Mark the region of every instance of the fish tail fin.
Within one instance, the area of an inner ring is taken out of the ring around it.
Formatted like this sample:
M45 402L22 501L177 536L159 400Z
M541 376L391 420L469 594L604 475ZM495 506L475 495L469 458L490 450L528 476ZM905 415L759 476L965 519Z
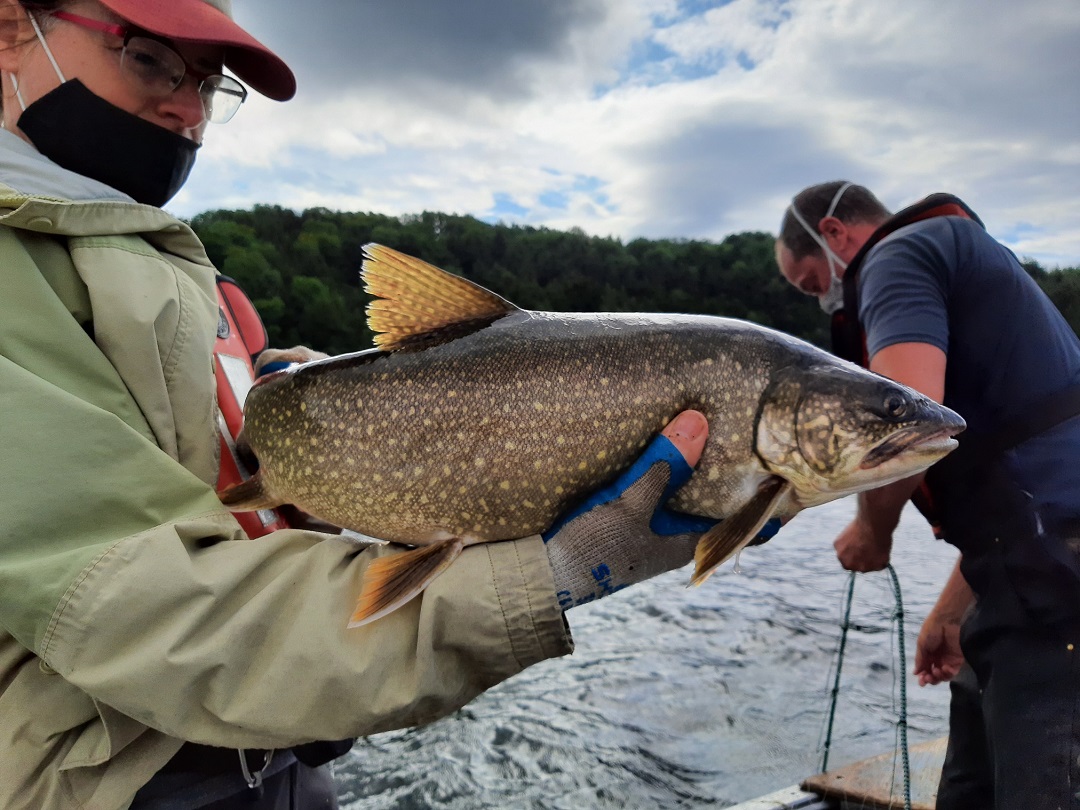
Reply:
M279 506L282 502L265 488L262 478L261 473L257 473L249 479L241 483L229 487L218 493L219 500L232 511L252 511Z
M382 556L370 563L364 574L357 606L348 624L349 628L361 626L390 613L419 594L460 555L464 544L460 538L450 538L432 545L419 547L397 554Z
M775 510L780 500L792 486L781 478L773 478L764 484L750 501L729 518L716 525L701 537L695 551L695 570L689 585L699 586L726 560L744 547L761 529Z

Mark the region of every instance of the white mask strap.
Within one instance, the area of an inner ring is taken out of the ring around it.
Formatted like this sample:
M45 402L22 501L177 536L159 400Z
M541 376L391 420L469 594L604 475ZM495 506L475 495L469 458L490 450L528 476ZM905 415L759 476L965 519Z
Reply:
M828 254L832 254L832 252L823 236L814 228L811 227L798 210L793 201L790 205L789 209L794 217L821 248ZM827 218L833 215L840 200L847 189L854 184L850 182L846 182L836 192L823 218ZM837 258L837 262L846 265Z
M66 80L59 66L46 42L42 32L33 14L27 13L28 18L42 47L62 84L66 81ZM14 73L11 76L12 84L15 90L16 97L22 111L26 112L27 106L22 96L18 81Z
M28 17L35 31L37 37L43 48L61 83L64 83L66 80L53 55L46 42L42 32L34 16L28 13Z

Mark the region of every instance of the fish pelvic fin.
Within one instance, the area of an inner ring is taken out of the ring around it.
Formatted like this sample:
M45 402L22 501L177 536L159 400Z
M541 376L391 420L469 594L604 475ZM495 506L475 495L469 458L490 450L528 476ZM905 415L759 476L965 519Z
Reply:
M423 261L378 244L366 244L363 249L366 256L361 273L366 291L375 297L367 306L367 319L378 347L388 351L416 351L449 342L479 330L519 308L496 294L468 280L451 274Z
M781 500L790 490L793 485L778 477L773 477L764 483L750 500L732 516L724 520L705 533L700 539L695 551L695 570L689 585L699 586L726 560L747 545L758 533L772 515Z
M373 621L393 611L418 595L461 554L464 542L459 538L450 538L434 544L378 558L368 565L361 584L361 592L356 608L349 621L348 628L358 627Z
M254 476L243 482L229 487L218 493L219 500L231 511L254 511L278 506L284 503L265 488L262 478L261 473L257 472Z

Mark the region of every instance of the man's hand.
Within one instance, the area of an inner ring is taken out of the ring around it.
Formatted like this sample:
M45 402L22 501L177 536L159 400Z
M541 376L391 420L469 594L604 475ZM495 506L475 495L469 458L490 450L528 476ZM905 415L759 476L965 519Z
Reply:
M960 631L960 622L931 613L924 622L917 641L914 674L918 676L919 686L938 684L952 679L959 671L964 661L959 641Z
M917 641L914 673L918 676L920 685L937 684L954 678L965 661L960 645L960 628L976 599L961 572L958 560L937 601L925 620Z
M834 542L834 548L842 567L847 570L864 573L882 570L888 565L890 559L892 540L891 532L880 537L868 522L858 516L843 530Z

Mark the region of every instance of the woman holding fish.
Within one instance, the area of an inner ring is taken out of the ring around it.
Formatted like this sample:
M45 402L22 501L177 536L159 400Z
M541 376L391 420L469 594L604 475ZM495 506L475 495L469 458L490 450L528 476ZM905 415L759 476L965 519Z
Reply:
M784 215L776 257L782 273L794 286L817 297L832 318L836 352L954 407L970 424L956 451L920 478L914 478L861 494L856 518L834 543L843 567L856 571L876 571L887 565L899 513L910 496L930 518L939 534L961 551L961 558L919 635L915 666L921 685L953 681L949 747L936 802L940 810L979 808L1080 809L1080 730L1080 556L1080 339L1009 251L989 236L974 213L956 197L938 193L892 216L863 186L833 181L802 190Z
M231 21L228 0L0 0L0 75L4 100L0 143L0 449L0 806L7 808L121 808L270 807L334 807L333 781L319 764L341 749L305 745L432 721L533 662L571 652L563 608L690 561L696 536L674 523L674 537L660 538L648 525L654 510L691 473L677 446L694 462L706 439L705 419L694 413L671 423L638 472L545 542L538 536L465 548L419 598L358 630L345 627L366 568L386 551L365 551L339 536L286 528L251 542L216 496L219 441L215 416L214 338L231 324L215 301L215 273L190 227L160 209L186 180L204 135L234 114L250 88L284 101L295 93L294 77L284 62Z

